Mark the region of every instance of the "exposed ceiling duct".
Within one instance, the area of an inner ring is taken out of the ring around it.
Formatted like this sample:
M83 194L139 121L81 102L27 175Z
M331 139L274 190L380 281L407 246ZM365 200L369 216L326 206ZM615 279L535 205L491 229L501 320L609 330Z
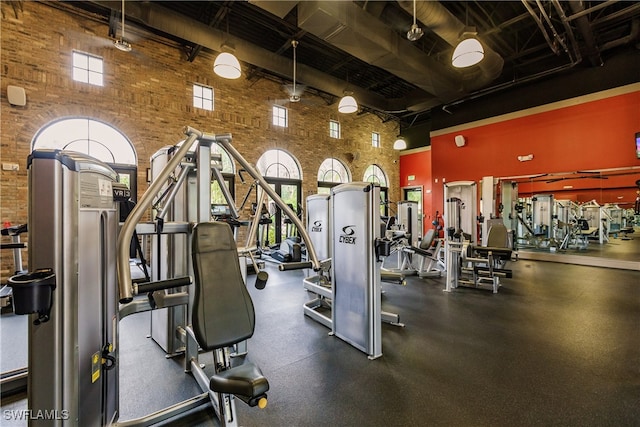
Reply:
M640 35L640 3L630 3L613 0L592 3L526 0L503 2L472 2L416 1L416 21L424 29L424 36L415 42L408 41L406 35L413 18L413 0L359 1L280 0L216 1L159 1L127 2L127 20L148 32L178 42L187 52L188 61L196 60L201 48L219 53L225 44L234 44L236 57L241 60L246 71L271 78L291 80L293 64L289 52L292 40L299 41L297 76L299 81L329 102L349 91L366 110L402 122L406 128L431 119L446 107L495 94L518 85L523 86L563 73L575 73L589 67L605 69L614 58L623 57L631 64L613 72L598 72L597 87L608 88L634 79L632 59L638 57L633 48ZM463 69L454 69L451 64L451 55L467 25L476 25L486 56L479 64ZM88 2L49 2L59 8L80 8L110 21L110 37L114 38L122 0L95 0ZM548 100L533 89L527 96L527 105ZM579 95L587 89L583 85L568 92ZM581 61L581 53L592 61ZM604 67L594 67L606 59Z
M222 44L231 42L235 48L235 56L240 60L278 75L292 79L292 60L210 27L205 24L184 16L175 14L168 10L147 2L130 2L127 7L128 18L154 29L215 51L220 51ZM340 98L346 88L344 81L302 64L298 64L297 69L300 82L304 84ZM350 85L349 89L362 105L381 111L396 110L398 105L392 105L382 97L369 91ZM94 1L94 3L116 10L120 9L120 1Z
M458 98L463 94L460 82L448 67L437 61L419 49L388 26L353 2L315 1L306 1L298 3L298 26L308 32L337 47L351 55L374 66L384 69L424 90L421 101L424 106L430 103L434 106ZM409 102L408 110L416 107Z
M454 48L459 42L462 34L467 26L446 9L439 1L422 1L416 3L416 17L423 25L427 27ZM503 68L504 62L503 58L484 42L483 45L485 53L484 59L474 68L480 72L474 73L465 80L465 90L469 91L478 89L487 85L500 76ZM413 6L414 4L412 0L399 0L398 4L409 13L413 13ZM482 41L481 33L478 38Z

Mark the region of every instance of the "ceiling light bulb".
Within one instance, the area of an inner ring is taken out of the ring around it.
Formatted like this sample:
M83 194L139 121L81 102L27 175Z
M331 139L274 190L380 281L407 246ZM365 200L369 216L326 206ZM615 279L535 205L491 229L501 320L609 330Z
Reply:
M393 146L394 151L395 150L403 150L407 149L407 144L405 140L400 135L394 143Z
M338 110L341 113L343 113L347 114L355 112L358 110L358 105L354 97L349 95L347 95L342 98L339 103Z
M459 43L454 52L452 58L452 65L457 68L462 68L471 66L476 64L482 60L484 56L484 49L478 40L474 38L467 38Z
M219 76L224 78L231 79L238 79L241 75L241 70L239 62L236 57L232 54L227 52L222 52L216 57L213 68L215 73Z

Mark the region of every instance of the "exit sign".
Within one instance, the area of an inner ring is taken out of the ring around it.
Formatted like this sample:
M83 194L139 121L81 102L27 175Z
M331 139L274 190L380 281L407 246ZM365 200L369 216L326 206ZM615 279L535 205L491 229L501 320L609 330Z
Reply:
M408 177L408 181L412 181L415 180L415 175L409 175Z

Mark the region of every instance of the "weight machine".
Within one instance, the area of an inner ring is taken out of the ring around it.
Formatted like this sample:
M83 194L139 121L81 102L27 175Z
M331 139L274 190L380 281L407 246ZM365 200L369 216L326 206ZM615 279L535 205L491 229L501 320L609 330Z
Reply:
M508 232L502 219L492 219L487 221L488 229L486 246L478 246L474 235L464 230L476 231L475 222L476 215L475 182L453 182L445 185L445 216L446 238L445 244L446 262L446 274L445 291L449 292L461 285L465 285L480 289L485 282L490 282L492 292L497 294L500 283L500 278L512 278L512 271L504 268L507 261L511 259L512 250L509 246Z
M592 201L584 203L580 205L580 211L581 215L579 221L583 226L581 228L582 234L586 236L590 239L596 240L601 244L607 243L609 240L608 233L610 218L604 207L599 205L594 199Z
M396 259L396 263L395 267L388 267L383 265L381 272L381 280L391 282L397 282L401 284L406 284L405 276L416 275L417 271L413 263L414 248L418 247L422 238L421 223L419 218L418 203L414 201L399 201L397 204L397 222L389 227L385 227L384 231L381 235L389 240L391 245L391 255L385 259L385 262L391 261L394 255Z
M379 188L371 183L357 182L333 186L330 195L312 195L307 198L307 225L310 236L322 259L321 269L316 269L316 274L305 278L303 282L304 288L313 294L313 299L304 304L304 314L331 329L331 333L367 354L371 360L382 355L381 322L404 326L399 320L399 315L383 311L381 307L381 258L391 254L392 239L381 238L382 230L379 215ZM292 266L282 265L281 271L296 267L295 262ZM299 263L299 268L305 268L307 263Z
M330 217L330 196L325 194L317 194L306 197L306 214L307 231L319 258L323 262L321 270L303 280L303 287L312 294L313 298L304 304L304 314L329 328L332 328L332 321L330 312L333 299L333 289L331 281L331 270L330 243L329 239L331 226Z
M83 154L53 150L34 151L28 158L29 187L29 273L11 278L16 314L30 314L28 338L29 346L28 406L31 412L46 414L29 421L31 426L70 425L148 425L178 418L187 411L211 404L222 426L237 426L236 396L251 406L265 407L268 383L257 366L248 362L232 367L229 358L234 346L252 336L254 320L253 307L240 271L238 257L252 248L237 248L229 224L210 221L211 143L221 144L284 210L288 209L260 176L231 145L231 136L206 134L192 128L185 128L186 141L166 163L118 232L118 203L129 198L128 189L117 182L117 174L105 164ZM202 394L142 418L119 422L119 375L127 372L119 372L119 320L134 313L187 304L192 324L175 330L186 345L185 370L193 375L202 389ZM187 275L144 283L133 283L129 266L129 246L137 225L171 174L181 165L194 142L198 145L195 152L197 200L196 224L165 222L160 234L184 233L190 242L189 249L193 261ZM214 353L215 374L207 377L198 361L198 347ZM300 223L296 223L306 240L312 268L319 266L314 249ZM162 296L157 291L186 288L194 292L179 291ZM258 226L253 222L248 237L254 238ZM148 293L148 298L135 298Z
M403 326L397 314L381 311L381 286L380 257L390 255L390 241L381 238L381 231L379 215L379 187L365 182L343 183L331 189L330 211L331 215L331 248L332 270L331 280L333 292L332 311L332 334L366 353L371 360L382 355L381 327L383 321L398 326Z

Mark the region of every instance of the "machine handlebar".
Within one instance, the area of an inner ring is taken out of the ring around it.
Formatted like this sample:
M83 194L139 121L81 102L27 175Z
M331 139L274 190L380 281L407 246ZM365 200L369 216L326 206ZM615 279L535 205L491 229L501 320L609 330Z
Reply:
M185 277L181 277L157 281L138 284L133 286L137 291L134 293L139 294L152 292L160 290L182 287L183 286L187 286L192 284L192 279L189 275ZM123 304L131 302L132 298L121 298L119 302Z
M24 224L14 226L10 226L3 228L0 230L0 234L6 236L15 236L28 231L28 226L26 223Z
M284 271L302 269L313 268L313 263L311 262L290 262L286 263L281 263L278 267L280 271Z
M187 286L192 284L192 279L189 275L185 277L182 277L151 282L146 283L138 284L138 293L144 293L153 292L159 290L181 287L182 286Z

